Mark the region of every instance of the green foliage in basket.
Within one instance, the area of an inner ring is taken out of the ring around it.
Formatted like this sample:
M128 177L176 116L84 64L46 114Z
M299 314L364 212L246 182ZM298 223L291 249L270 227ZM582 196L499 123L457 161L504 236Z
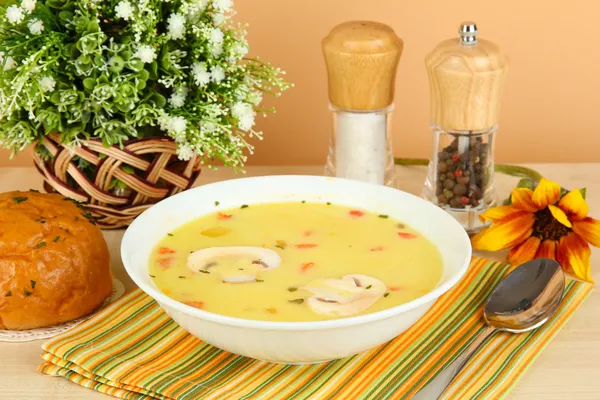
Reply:
M255 115L273 111L260 106L264 94L278 95L291 86L282 77L284 72L256 58L245 58L248 51L245 27L232 24L232 0L15 0L0 2L0 144L16 153L48 133L60 133L63 145L77 145L82 139L99 138L106 145L122 144L126 140L148 136L169 136L177 142L179 159L188 160L195 153L205 162L216 159L229 166L242 167L246 160L245 151L253 152L248 139L262 134L253 130Z

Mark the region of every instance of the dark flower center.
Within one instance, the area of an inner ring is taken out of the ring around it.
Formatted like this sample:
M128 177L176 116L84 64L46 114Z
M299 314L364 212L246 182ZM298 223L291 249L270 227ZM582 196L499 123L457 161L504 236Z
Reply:
M534 213L535 219L532 236L537 237L542 241L547 240L557 240L569 233L571 229L565 226L554 218L548 207Z

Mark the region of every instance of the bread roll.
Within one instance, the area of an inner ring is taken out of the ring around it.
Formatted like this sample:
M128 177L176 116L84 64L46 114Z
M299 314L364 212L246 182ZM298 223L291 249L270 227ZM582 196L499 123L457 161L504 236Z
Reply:
M10 192L0 194L0 329L19 330L45 327L70 321L86 315L98 308L112 292L112 280L109 251L101 231L86 215L90 216L74 202L58 194L44 194L32 192Z

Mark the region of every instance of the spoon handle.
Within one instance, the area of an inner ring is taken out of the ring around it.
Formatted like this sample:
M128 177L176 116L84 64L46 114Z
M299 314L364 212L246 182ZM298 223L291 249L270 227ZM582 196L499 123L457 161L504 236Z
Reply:
M496 331L496 328L487 326L475 339L454 361L443 370L439 372L437 376L411 398L413 400L434 400L439 398L457 375L462 369L470 358L485 341L489 337Z

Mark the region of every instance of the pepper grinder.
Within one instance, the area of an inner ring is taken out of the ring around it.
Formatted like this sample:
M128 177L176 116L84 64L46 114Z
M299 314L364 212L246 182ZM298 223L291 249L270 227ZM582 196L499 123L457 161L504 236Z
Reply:
M391 114L393 110L396 71L403 48L403 42L388 25L370 21L349 21L336 26L322 41L322 49L325 60L328 78L329 107L333 114L334 121L325 171L325 175L357 180L396 187L396 177L391 140Z
M487 226L477 218L489 208L495 206L497 201L494 185L494 138L498 128L501 98L508 70L508 59L493 42L478 38L478 32L475 22L465 22L460 25L459 37L441 42L425 59L430 87L430 123L433 134L433 155L430 161L423 197L445 209L458 220L470 235Z

